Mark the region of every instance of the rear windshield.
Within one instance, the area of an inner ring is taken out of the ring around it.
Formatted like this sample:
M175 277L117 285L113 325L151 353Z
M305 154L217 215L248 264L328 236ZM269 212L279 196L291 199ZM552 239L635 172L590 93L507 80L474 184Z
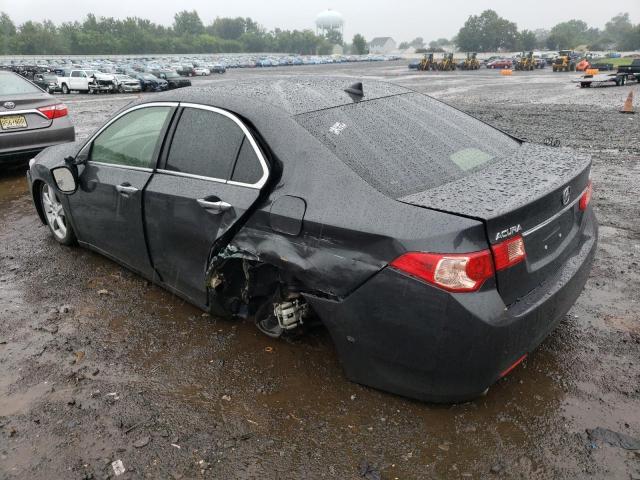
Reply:
M11 95L35 93L42 94L41 90L29 82L17 75L12 74L4 75L0 75L0 96L5 95Z
M468 175L485 167L502 155L507 155L518 148L519 143L501 132L430 97L416 93L409 93L297 115L297 121L368 183L386 195L396 198L433 188Z

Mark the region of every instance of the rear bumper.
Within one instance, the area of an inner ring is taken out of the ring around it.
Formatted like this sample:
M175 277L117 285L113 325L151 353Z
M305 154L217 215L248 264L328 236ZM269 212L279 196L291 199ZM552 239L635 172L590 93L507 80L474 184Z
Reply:
M487 284L478 292L470 294L450 294L389 268L383 270L341 302L313 297L307 298L331 333L347 376L353 381L416 399L437 402L456 402L469 400L479 395L500 378L500 374L524 354L533 351L556 326L576 301L588 278L597 243L597 224L593 212L589 209L580 249L550 278L529 295L507 309L494 285Z
M4 132L0 133L0 164L7 163L14 163L22 161L26 157L32 157L47 147L63 143L75 141L75 129L67 117L55 119L49 127L40 129L12 132Z

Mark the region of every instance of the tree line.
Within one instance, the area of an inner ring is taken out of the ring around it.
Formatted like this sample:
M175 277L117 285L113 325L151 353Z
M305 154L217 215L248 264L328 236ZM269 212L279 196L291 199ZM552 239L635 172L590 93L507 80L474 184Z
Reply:
M237 53L244 52L257 53L277 52L297 54L331 54L335 44L343 45L344 41L338 32L330 32L327 36L317 35L311 30L282 30L278 28L268 31L250 18L233 18L219 17L206 26L195 10L176 12L172 26L158 25L144 18L130 17L121 20L110 17L100 17L90 14L82 21L67 22L57 25L50 21L39 22L29 21L17 26L6 13L0 13L0 55L43 55L143 54L220 53ZM366 42L361 35L356 35L350 49L355 53L366 53Z
M487 10L478 15L471 15L453 39L443 38L431 41L428 45L428 50L437 51L446 46L454 45L461 51L493 52L500 51L512 51L542 49L558 50L563 49L574 49L582 45L591 50L614 50L629 51L640 49L640 24L633 24L628 13L620 13L609 20L603 29L588 26L586 22L574 19L559 23L549 30L541 29L535 31L524 29L520 31L515 23L501 17L494 10ZM409 42L401 42L400 49L410 48L425 49L426 45L423 38L419 37Z

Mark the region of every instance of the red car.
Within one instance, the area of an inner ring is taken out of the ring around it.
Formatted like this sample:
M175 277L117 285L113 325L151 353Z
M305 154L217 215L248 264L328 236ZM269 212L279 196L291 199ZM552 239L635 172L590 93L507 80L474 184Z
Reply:
M502 69L505 68L509 68L513 67L513 61L510 59L497 59L487 64L487 68L491 68L493 69L498 68Z

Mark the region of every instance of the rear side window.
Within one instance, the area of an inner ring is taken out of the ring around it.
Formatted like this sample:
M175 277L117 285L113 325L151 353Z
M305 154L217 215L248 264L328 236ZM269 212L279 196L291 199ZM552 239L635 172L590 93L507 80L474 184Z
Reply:
M396 198L433 188L465 176L484 167L497 159L501 155L509 155L519 147L519 143L501 132L432 98L416 93L411 93L356 103L329 109L298 115L296 120L368 183L386 195Z
M207 110L192 108L186 108L181 117L175 132L167 160L166 170L197 175L207 177L227 180L231 175L234 163L240 149L244 136L243 132L234 121L218 113Z
M258 158L248 138L245 136L243 140L231 179L232 181L250 184L255 184L260 180L263 174L263 170Z
M16 74L0 74L0 95L12 95L36 93L41 94L41 90Z

